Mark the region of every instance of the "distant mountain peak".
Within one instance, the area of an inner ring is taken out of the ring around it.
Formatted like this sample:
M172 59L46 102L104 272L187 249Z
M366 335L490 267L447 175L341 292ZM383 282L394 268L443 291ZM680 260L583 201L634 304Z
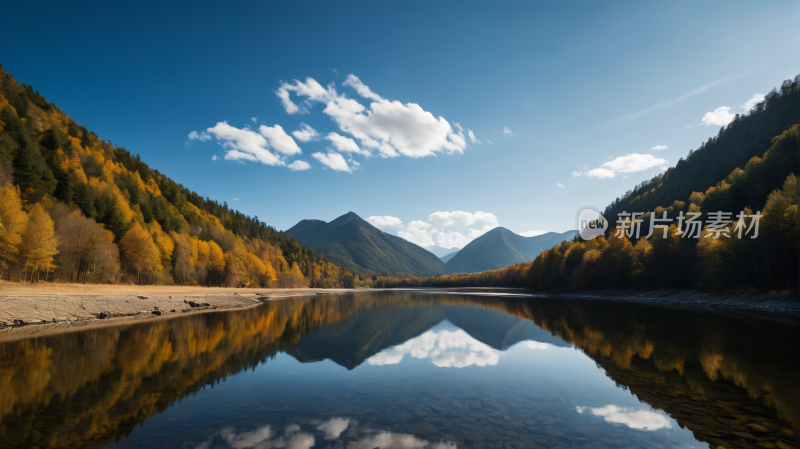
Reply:
M444 272L444 263L436 256L427 250L402 238L382 231L351 211L327 223L316 220L303 220L285 232L303 245L308 246L326 255L338 264L358 274L369 275L376 272L387 274L406 273L419 276L437 275Z
M577 231L569 231L562 233L549 232L538 236L530 237L521 236L504 227L497 227L485 233L471 242L455 254L446 262L445 273L472 273L503 268L507 266L530 261L542 252L565 240L573 238Z

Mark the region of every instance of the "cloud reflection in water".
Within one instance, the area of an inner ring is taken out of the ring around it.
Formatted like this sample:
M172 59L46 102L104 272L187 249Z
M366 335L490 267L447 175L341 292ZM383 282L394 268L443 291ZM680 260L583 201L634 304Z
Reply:
M588 410L594 415L601 417L607 422L619 424L623 424L633 429L649 431L654 431L662 428L667 429L672 428L667 416L649 410L643 409L636 410L629 408L621 407L614 405L607 405L607 406L596 408L591 408L584 406L575 407L580 415Z
M384 350L366 360L368 364L378 366L399 364L407 353L417 359L430 358L433 364L439 367L452 367L461 368L474 365L479 366L489 366L496 365L499 361L500 355L499 351L475 339L463 330L457 328L447 329L430 330L404 343ZM518 343L522 347L534 350L545 350L553 346L547 343L534 341L525 341Z
M369 428L357 428L354 421L346 418L335 417L321 423L317 421L316 430L322 433L325 440L337 443L333 440L342 440L337 444L342 444L348 449L386 449L391 448L414 449L456 449L455 443L443 441L436 443L407 434L384 431L376 432ZM291 424L285 428L282 436L277 437L277 433L268 425L249 432L237 432L233 427L226 427L220 430L218 434L202 443L194 445L195 449L231 448L236 449L309 449L315 445L315 438L311 433L301 432L301 427L296 424ZM348 428L352 429L347 432L348 439L341 436Z
M433 364L439 367L454 367L461 368L473 365L481 366L496 365L499 360L499 351L473 338L462 329L448 330L428 331L417 337L409 340L402 344L385 350L371 357L366 361L371 365L391 365L399 363L407 353L418 359L430 358Z

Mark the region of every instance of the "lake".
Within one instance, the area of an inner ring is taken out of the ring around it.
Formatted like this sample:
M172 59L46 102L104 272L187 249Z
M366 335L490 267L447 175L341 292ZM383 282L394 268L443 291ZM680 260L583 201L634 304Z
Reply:
M272 301L248 310L197 314L124 325L95 328L0 343L0 447L144 448L351 448L618 448L795 447L798 406L798 318L750 312L668 307L619 302L404 292L372 292L337 296L296 297Z

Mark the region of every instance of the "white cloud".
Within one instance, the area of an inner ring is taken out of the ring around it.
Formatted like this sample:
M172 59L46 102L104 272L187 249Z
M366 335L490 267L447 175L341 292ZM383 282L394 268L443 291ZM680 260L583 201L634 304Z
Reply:
M487 139L487 143L490 143L488 144L493 145L493 142L492 141L488 141Z
M611 170L606 168L596 168L584 173L590 177L594 177L600 179L611 178L615 177L615 173ZM581 174L573 171L573 176L578 176Z
M294 79L294 84L283 82L275 94L282 100L283 106L289 114L294 114L299 112L304 113L308 113L308 108L313 101L321 101L327 96L328 92L318 83L310 77L306 79L306 84ZM307 100L299 106L291 101L291 91L297 95L303 97L307 97Z
M437 118L414 103L403 104L398 101L392 101L382 98L361 82L358 78L351 74L343 84L354 89L357 94L371 102L368 109L357 101L337 92L333 83L325 88L311 78L307 78L305 83L297 80L292 83L284 82L276 92L288 113L307 112L314 103L324 103L326 107L323 112L334 120L342 131L349 134L359 141L362 147L375 150L383 157L395 157L400 154L415 158L429 156L438 153L463 153L466 143L463 133L454 131L450 124L442 117ZM293 102L291 98L292 93L305 99L299 105Z
M398 235L405 240L423 247L432 246L434 245L432 235L439 231L432 229L430 224L417 220L410 222L406 229L398 232Z
M312 167L306 162L301 160L297 160L286 166L293 171L301 171L310 169Z
M458 249L462 248L468 244L470 240L467 236L459 232L455 231L443 231L436 234L436 239L438 246L449 249L458 248Z
M734 114L730 113L730 107L723 106L705 114L702 119L702 124L704 125L725 126L733 120L735 116Z
M670 429L671 425L668 417L663 414L644 409L635 410L614 405L606 405L608 406L597 408L589 408L585 406L579 406L575 408L581 415L588 409L593 415L601 417L606 421L612 423L623 424L633 429L649 431L653 431L661 429Z
M435 244L441 247L450 249L455 248L462 248L476 238L498 226L497 217L493 214L480 211L473 213L458 211L450 212L436 212L428 216L430 223L422 221L413 221L404 229L398 232L399 236L420 246L427 247ZM445 231L434 228L431 226L452 227L467 227L481 222L484 226L479 229L468 228L461 232L453 230Z
M750 99L743 105L741 107L747 111L748 111L764 100L764 94L754 94L752 98Z
M257 117L252 117L251 120L255 123L257 123Z
M443 212L441 211L430 214L428 218L431 223L435 225L444 227L455 226L465 227L479 222L496 225L498 222L497 217L493 214L480 211L473 214L468 212L461 211Z
M668 146L666 145L658 145L651 148L650 151L663 151L668 149Z
M468 129L468 135L470 139L471 143L475 143L479 144L481 143L475 136L472 130L470 129Z
M347 163L343 156L335 152L331 152L326 154L322 153L315 153L311 155L324 165L336 171L342 171L352 173L352 169Z
M457 231L441 231L435 235L438 246L449 249L456 248L462 248L472 241L499 225L495 223L493 224L486 224L480 229L467 229L466 235Z
M212 155L212 161L216 161L220 158L216 155Z
M564 185L563 185L560 183L555 184L560 188L563 189L565 188Z
M325 439L330 440L336 439L346 430L350 423L349 419L335 417L324 422L317 427L317 430L325 432Z
M301 154L302 150L297 145L293 139L285 132L281 126L277 124L272 127L261 125L258 132L268 140L270 146L274 149L286 155L292 155Z
M196 131L191 131L187 137L191 140L199 140L203 142L207 141L212 139L212 137L206 132L199 133Z
M400 228L403 226L402 222L399 218L391 216L369 216L366 220L374 226L380 229L395 228Z
M601 167L612 171L616 173L632 173L642 171L668 163L665 159L656 158L652 155L648 154L640 154L634 153L619 157L611 161L602 164Z
M526 231L519 234L520 235L526 237L532 237L544 234L548 231L538 230L532 230L530 231Z
M266 165L283 165L284 163L275 155L267 150L268 144L264 136L249 129L241 129L233 127L224 122L219 122L214 127L206 129L209 134L215 136L218 141L223 141L222 146L228 150L224 158L228 160L260 162Z
M583 172L574 171L573 176L577 177L583 175L600 179L611 178L615 177L616 173L632 173L639 172L667 164L666 159L657 158L649 154L642 154L634 153L619 157L603 164L599 167Z
M369 151L365 150L362 151L354 140L350 138L340 135L334 132L330 132L326 137L334 146L337 150L341 152L354 153L361 154L365 156L370 156L371 154Z
M504 135L509 135L513 137L514 137L514 135L512 131L509 127L504 127L503 132Z
M480 366L487 366L496 365L499 361L499 351L475 339L461 329L429 331L400 345L385 350L371 357L366 361L371 365L390 365L399 363L406 354L418 359L430 359L432 363L438 367L450 367L461 368L473 365Z
M318 135L317 131L310 126L305 123L301 122L299 128L291 133L294 137L302 142L307 142L316 139Z

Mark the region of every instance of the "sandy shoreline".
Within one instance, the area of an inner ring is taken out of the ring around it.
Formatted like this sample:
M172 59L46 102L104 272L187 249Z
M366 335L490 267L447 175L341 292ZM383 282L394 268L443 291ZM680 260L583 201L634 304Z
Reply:
M70 330L84 329L88 326L102 326L122 324L126 322L174 317L190 313L242 309L256 306L272 299L323 294L335 294L354 291L346 289L250 289L154 286L118 286L71 284L24 284L0 283L0 339L20 338Z

